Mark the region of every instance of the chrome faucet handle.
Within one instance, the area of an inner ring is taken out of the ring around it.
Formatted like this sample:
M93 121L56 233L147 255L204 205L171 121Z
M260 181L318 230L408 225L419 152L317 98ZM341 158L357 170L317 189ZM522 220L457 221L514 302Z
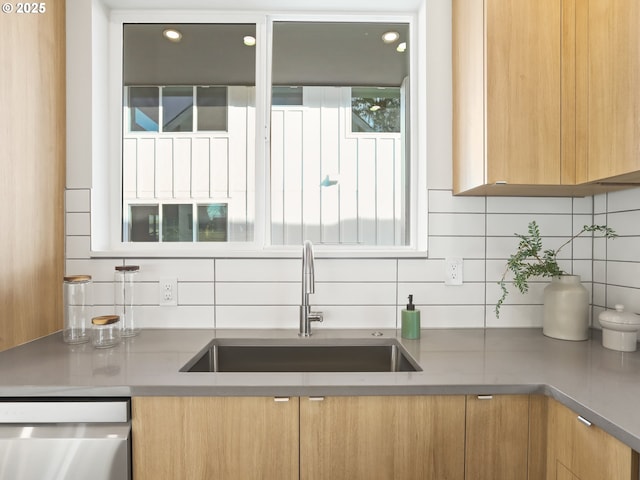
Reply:
M308 316L309 322L314 321L322 323L323 321L323 312L309 312Z

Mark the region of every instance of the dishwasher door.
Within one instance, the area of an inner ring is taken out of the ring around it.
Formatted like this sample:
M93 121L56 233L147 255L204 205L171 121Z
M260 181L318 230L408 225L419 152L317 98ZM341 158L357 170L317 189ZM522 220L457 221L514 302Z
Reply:
M131 432L128 401L108 402L89 402L56 401L30 402L0 402L0 479L43 480L131 480Z

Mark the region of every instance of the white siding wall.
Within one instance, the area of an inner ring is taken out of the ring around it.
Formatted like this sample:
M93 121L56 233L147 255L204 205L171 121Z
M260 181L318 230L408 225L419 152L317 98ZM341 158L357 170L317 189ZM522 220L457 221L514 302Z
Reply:
M272 145L271 152L272 222L271 239L273 244L301 244L304 238L316 243L382 245L402 245L405 239L402 234L406 212L402 203L404 183L403 178L402 137L401 133L351 133L351 103L350 88L326 87L305 87L303 106L274 106L272 110ZM321 187L321 182L327 177L338 184Z
M254 219L253 207L255 200L255 156L254 137L255 126L254 89L245 87L228 87L228 132L204 132L175 134L146 132L131 132L123 138L123 194L126 202L146 201L165 202L228 202L229 241L247 241L247 233L252 231Z

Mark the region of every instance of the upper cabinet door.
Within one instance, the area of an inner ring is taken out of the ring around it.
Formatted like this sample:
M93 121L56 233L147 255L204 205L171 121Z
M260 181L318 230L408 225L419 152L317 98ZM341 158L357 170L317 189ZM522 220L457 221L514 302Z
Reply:
M579 140L584 140L586 147L578 155L578 182L597 181L624 174L618 181L640 181L640 79L640 3L636 0L585 0L576 2L578 33L578 87L577 98L583 102L580 106L582 113L579 124Z
M563 156L561 123L563 112L571 107L562 105L563 92L561 56L572 52L563 52L563 4L555 0L521 0L513 3L496 0L454 0L453 4L454 192L491 193L483 186L496 184L521 185L557 185L575 183L574 170L562 168ZM569 151L569 161L576 164ZM569 28L567 34L575 33Z
M509 184L560 184L561 146L560 140L561 108L560 56L561 48L561 3L556 0L526 0L507 2L499 0L487 0L485 4L485 35L486 41L485 64L486 98L485 102L486 118L486 182L490 184L503 181Z

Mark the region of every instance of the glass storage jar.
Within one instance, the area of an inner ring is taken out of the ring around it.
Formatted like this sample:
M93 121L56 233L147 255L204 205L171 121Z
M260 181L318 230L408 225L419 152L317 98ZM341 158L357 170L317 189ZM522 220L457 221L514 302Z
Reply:
M136 297L136 288L135 279L140 267L135 265L128 265L124 266L115 266L115 295L114 299L115 307L115 313L120 316L121 322L122 337L129 337L137 335L141 330L136 324L136 307L133 305Z
M121 340L121 334L120 317L116 315L103 315L105 316L94 317L92 320L91 336L92 344L95 348L106 348L116 346Z
M75 275L63 277L63 306L64 310L63 319L63 341L69 344L75 344L84 343L89 340L89 334L92 304L92 277L89 275Z

